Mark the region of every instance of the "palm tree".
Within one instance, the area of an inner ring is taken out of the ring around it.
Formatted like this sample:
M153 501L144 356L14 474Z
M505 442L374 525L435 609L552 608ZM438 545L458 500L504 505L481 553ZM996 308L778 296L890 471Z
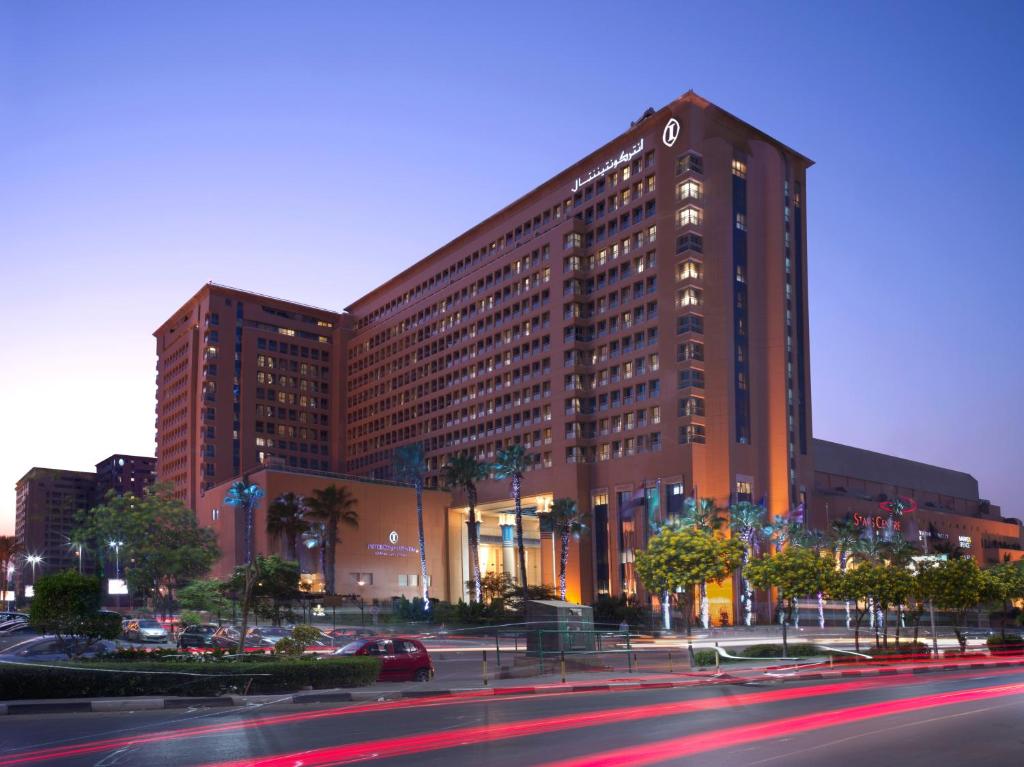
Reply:
M304 518L307 511L305 499L293 492L288 492L279 496L269 505L266 525L268 534L284 537L288 554L298 563L300 559L299 536L308 530L309 522Z
M322 547L326 569L324 573L325 591L329 594L335 594L335 568L339 526L343 523L351 527L358 527L358 514L355 510L356 500L347 487L331 484L325 488L315 490L307 502L310 516L324 523Z
M560 554L559 587L560 599L564 601L566 596L566 569L569 551L569 543L572 536L578 537L586 528L585 514L579 510L575 501L570 498L558 498L553 501L549 511L545 515L551 524L552 532L557 533L560 539Z
M767 511L762 505L748 502L741 502L729 506L729 523L731 531L745 544L740 572L742 589L741 600L744 610L744 622L747 627L752 625L754 609L754 593L746 576L746 565L757 553L760 544L766 535L767 521Z
M706 498L698 500L692 497L685 500L683 513L677 519L677 524L682 527L689 527L714 536L722 527L726 520L721 514L713 499ZM710 604L707 591L707 580L702 580L699 587L700 593L700 605L702 626L706 629L710 629Z
M519 565L523 597L524 601L528 599L528 585L523 528L521 500L521 489L523 476L532 464L532 459L526 455L525 448L521 445L517 444L498 451L497 460L492 468L497 479L511 479L515 516Z
M257 484L248 482L248 478L243 475L242 479L231 486L223 502L228 505L241 507L244 514L245 530L245 573L242 606L242 620L239 639L238 654L244 653L250 607L253 592L257 579L257 575L254 557L254 531L255 509L264 493L263 489Z
M478 498L476 483L487 478L489 469L488 465L479 461L472 454L464 452L450 458L447 464L441 469L441 479L443 487L450 492L461 490L465 491L468 504L468 530L470 575L474 585L474 599L478 602L482 601L482 590L479 557L479 534L475 510Z
M423 503L424 475L426 470L425 451L423 443L416 443L396 448L394 455L395 472L398 479L412 484L415 490L416 500L421 577L424 605L424 610L429 611L430 607L423 513Z
M830 537L833 552L836 557L839 571L844 574L847 570L851 554L860 536L860 531L850 518L833 522ZM846 628L851 628L851 617L850 602L846 599L845 604Z
M8 535L0 536L0 602L5 597L10 585L9 580L9 573L15 560L22 552L22 547L18 542L15 536Z

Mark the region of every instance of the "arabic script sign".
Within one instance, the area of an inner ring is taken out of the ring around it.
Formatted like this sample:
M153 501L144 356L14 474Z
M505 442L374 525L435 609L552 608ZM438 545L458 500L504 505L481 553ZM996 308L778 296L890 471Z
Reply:
M643 151L644 145L644 141L642 137L639 141L627 150L622 150L618 156L611 158L601 165L594 168L585 177L577 177L572 187L572 191L576 192L583 186L595 179L603 176L610 172L620 165L627 163L634 157Z

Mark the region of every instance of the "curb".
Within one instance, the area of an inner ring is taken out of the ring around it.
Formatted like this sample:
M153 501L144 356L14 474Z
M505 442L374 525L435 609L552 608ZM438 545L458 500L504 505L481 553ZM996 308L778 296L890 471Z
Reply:
M60 713L103 713L200 707L243 707L260 701L282 704L310 704L340 702L368 702L403 699L411 700L437 697L472 698L520 695L562 694L680 688L724 683L729 684L750 681L742 677L723 675L651 682L571 683L535 686L465 688L387 692L359 691L353 692L331 691L295 693L290 695L147 698L132 698L92 700L26 701L0 704L0 715ZM895 668L853 669L814 672L793 677L776 677L774 681L814 681L871 676L916 675L963 669L985 669L1024 666L1023 659L1016 661L1000 661L989 663L946 664L900 669Z

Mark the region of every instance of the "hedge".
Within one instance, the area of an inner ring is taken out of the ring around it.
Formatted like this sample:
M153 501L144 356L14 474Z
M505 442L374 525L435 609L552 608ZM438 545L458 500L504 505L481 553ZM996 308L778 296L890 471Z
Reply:
M721 658L720 663L737 662L744 659L751 659L766 658L770 659L781 658L798 658L818 656L826 654L828 652L815 645L793 643L788 646L788 653L783 653L783 644L762 644L752 645L740 650L733 648L723 648L727 653L739 657L733 658ZM699 649L694 652L696 666L708 666L715 665L716 651L709 649Z
M987 645L990 651L994 655L1018 655L1024 653L1024 639L1020 635L1007 633L1004 637L998 634L987 637Z
M257 661L143 661L99 660L55 663L44 666L0 664L0 699L96 697L141 695L204 696L246 692L251 694L288 692L310 687L317 689L365 686L377 681L380 661L370 657L321 659L284 659L274 658Z

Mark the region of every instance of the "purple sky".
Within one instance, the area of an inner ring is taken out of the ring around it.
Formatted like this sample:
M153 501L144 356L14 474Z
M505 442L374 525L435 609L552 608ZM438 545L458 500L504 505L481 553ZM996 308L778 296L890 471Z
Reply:
M659 107L691 88L813 158L808 194L814 416L816 436L968 471L980 480L982 494L1014 515L1024 514L1014 478L1021 470L1023 362L1016 313L1024 271L1021 239L1024 101L1021 3L854 3L822 12L822 4L513 3L488 11L480 4L304 3L4 3L0 8L0 316L5 439L0 444L0 531L13 528L15 481L33 465L86 469L112 452L154 452L154 329L207 280L338 309L628 127L649 106Z

